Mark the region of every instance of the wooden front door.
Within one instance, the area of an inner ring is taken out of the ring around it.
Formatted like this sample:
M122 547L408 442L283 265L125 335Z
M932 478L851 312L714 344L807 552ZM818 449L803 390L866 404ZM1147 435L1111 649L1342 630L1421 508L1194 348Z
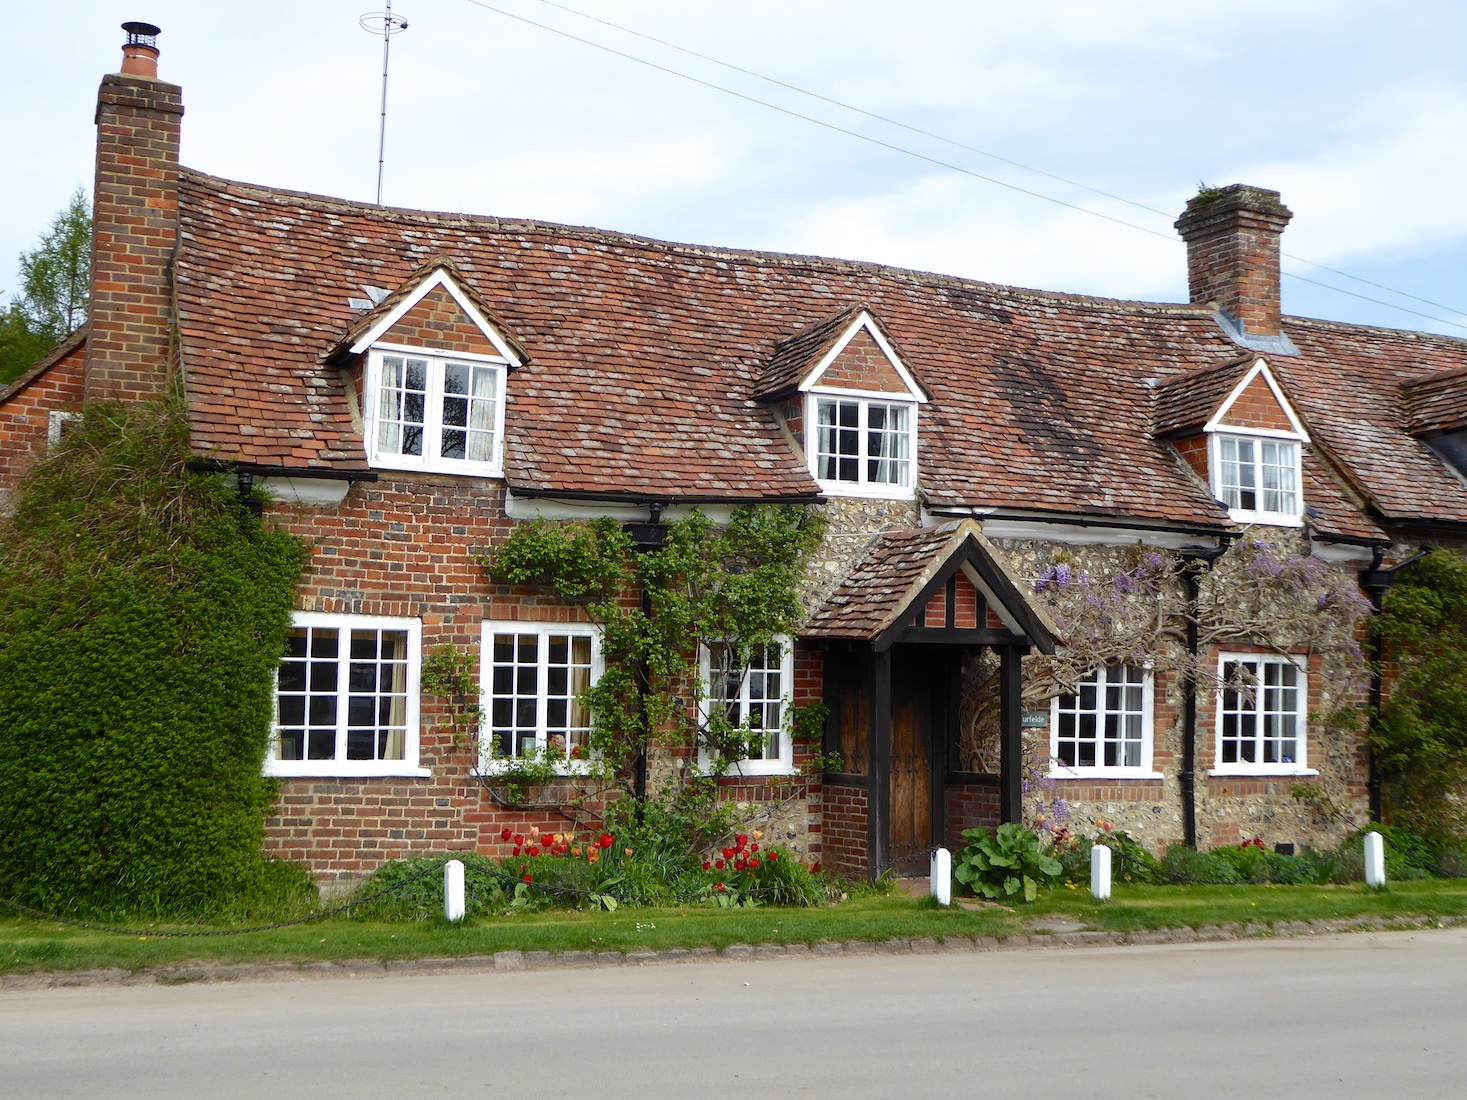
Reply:
M888 860L900 874L926 873L925 857L933 838L933 770L938 716L945 690L935 672L944 669L947 662L937 659L936 647L901 647L894 647L891 670L890 783Z

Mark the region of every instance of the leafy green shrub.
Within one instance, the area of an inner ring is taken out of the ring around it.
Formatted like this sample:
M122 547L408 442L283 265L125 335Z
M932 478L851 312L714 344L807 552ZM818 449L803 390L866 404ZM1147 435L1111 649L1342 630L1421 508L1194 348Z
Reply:
M206 916L278 889L278 874L262 857L262 826L276 789L261 773L272 721L272 676L282 652L302 560L301 546L289 535L266 527L218 477L191 471L186 423L176 402L131 408L93 404L66 440L38 462L19 489L16 512L0 529L0 875L0 895L49 911L123 916Z
M1169 848L1161 862L1161 871L1167 881L1180 884L1191 883L1213 883L1230 884L1240 881L1239 873L1227 859L1214 852L1203 853L1178 843Z
M1034 901L1040 885L1060 878L1065 871L1059 861L1041 850L1039 838L1033 831L1014 823L1001 824L993 834L986 829L965 829L962 835L969 843L960 855L953 872L955 878L972 892L993 900L1001 898L1017 900L1019 894L1026 903Z
M514 892L507 875L493 859L471 852L454 852L412 858L385 863L359 884L352 894L353 899L366 898L390 888L391 894L352 908L349 915L359 919L386 920L424 920L442 916L444 912L444 884L443 865L450 859L459 859L465 864L465 916L481 916L503 911Z

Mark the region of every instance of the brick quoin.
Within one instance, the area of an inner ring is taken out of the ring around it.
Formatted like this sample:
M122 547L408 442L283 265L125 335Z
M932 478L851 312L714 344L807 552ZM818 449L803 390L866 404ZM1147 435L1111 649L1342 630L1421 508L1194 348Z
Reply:
M135 400L157 395L166 387L174 357L170 263L178 232L179 141L183 108L180 88L143 75L111 74L102 79L96 111L97 139L92 248L90 326L86 357L86 398Z

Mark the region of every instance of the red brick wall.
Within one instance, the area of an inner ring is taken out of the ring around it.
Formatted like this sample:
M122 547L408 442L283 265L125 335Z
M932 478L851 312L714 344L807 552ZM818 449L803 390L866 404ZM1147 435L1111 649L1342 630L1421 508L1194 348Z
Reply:
M80 410L85 377L84 363L85 349L78 348L11 394L0 406L0 490L14 490L32 459L42 453L47 445L50 412L76 412Z
M478 655L482 620L584 621L579 609L549 601L535 593L490 583L474 558L506 535L513 524L503 514L503 487L469 479L436 482L426 477L385 473L381 482L357 484L337 509L271 508L272 518L311 545L310 559L297 601L302 610L421 618L423 653L447 643ZM469 849L508 856L510 847L499 840L500 829L565 831L571 822L553 810L517 809L496 804L471 773L478 747L454 741L438 701L424 695L421 708L420 765L433 771L431 777L370 779L282 778L280 803L266 825L266 847L270 854L304 862L321 878L358 877L384 861L429 851Z
M869 332L863 328L858 332L819 378L818 384L824 386L897 393L907 393L907 386Z
M822 826L823 862L825 869L841 874L863 876L868 870L867 824L868 804L867 790L863 787L826 784L823 791L822 812Z
M92 398L138 399L159 393L165 387L172 364L170 258L177 239L179 142L182 111L181 88L141 76L107 75L99 89L91 281L90 331L87 354L87 397Z
M1183 457L1200 479L1210 484L1209 476L1208 437L1203 433L1179 440L1174 444Z
M1227 414L1220 423L1235 427L1259 429L1274 429L1284 431L1293 431L1294 427L1266 381L1261 374L1254 377L1228 410Z
M382 338L384 342L415 346L451 352L498 356L499 352L446 289L439 286L428 293L405 314Z
M1000 824L1000 788L996 785L969 783L949 783L945 788L945 844L954 853L961 851L967 843L962 836L963 830L982 827L995 828Z

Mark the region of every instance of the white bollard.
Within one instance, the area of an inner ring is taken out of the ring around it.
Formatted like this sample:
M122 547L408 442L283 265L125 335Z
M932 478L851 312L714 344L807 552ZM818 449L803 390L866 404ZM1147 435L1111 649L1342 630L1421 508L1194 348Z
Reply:
M1365 878L1367 885L1378 888L1386 885L1386 870L1383 839L1380 833L1373 831L1365 835L1364 846Z
M1111 896L1111 878L1112 852L1108 846L1096 844L1091 847L1091 893L1094 900L1109 900Z
M951 854L946 848L938 847L933 852L930 863L930 892L943 907L951 904Z
M446 919L452 922L461 921L465 915L465 869L462 861L454 859L446 862L444 866L444 909Z

